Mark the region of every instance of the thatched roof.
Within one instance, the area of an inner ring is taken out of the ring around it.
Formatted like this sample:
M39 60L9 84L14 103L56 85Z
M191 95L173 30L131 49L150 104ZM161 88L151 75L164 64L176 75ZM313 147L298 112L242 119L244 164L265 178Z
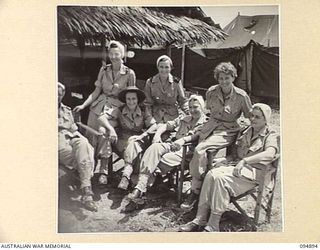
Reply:
M214 40L219 40L224 39L225 33L221 30L202 21L184 16L177 16L157 11L151 10L151 8L133 7L106 7L68 6L58 6L58 30L60 39L75 39L80 36L87 41L95 42L100 41L101 37L105 36L107 40L119 40L129 45L146 45L150 46L157 45L177 44L177 45L185 43L190 44L198 43L199 44L204 44Z

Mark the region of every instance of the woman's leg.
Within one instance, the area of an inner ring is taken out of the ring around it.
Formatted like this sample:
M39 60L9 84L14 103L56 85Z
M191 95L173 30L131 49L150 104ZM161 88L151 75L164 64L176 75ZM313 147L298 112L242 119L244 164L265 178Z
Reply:
M141 191L142 192L146 192L148 180L150 176L154 173L160 161L162 156L166 153L170 152L170 145L166 143L155 143L150 146L145 152L142 158L140 165L140 173L139 175L138 182L135 188Z
M191 161L189 165L190 173L192 177L191 186L191 194L187 199L181 206L181 208L186 209L192 209L196 202L200 193L203 179L207 171L208 160L207 159L207 150L213 150L215 154L221 149L226 147L230 145L234 141L235 137L235 133L228 135L223 135L215 134L211 136L202 142L199 143L196 147Z

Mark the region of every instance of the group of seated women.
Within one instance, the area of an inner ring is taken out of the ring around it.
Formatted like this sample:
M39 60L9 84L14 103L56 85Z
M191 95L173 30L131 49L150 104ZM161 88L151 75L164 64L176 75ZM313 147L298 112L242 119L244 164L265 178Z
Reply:
M109 46L108 55L112 64L102 67L95 83L96 88L83 104L74 108L77 113L90 105L88 126L98 131L103 137L87 133L87 139L77 132L71 120L69 127L64 125L66 116L60 112L62 106L59 93L59 161L66 163L73 161L79 170L84 203L87 208L96 211L97 207L92 198L92 192L88 178L92 176L93 150L98 150L97 154L101 160L100 172L107 174L106 169L108 159L115 149L124 160L125 164L118 188L126 191L130 184L134 166L138 164L139 175L138 181L126 198L134 202L145 194L156 172L167 173L181 165L183 145L188 143L187 151L192 157L189 167L192 178L191 185L191 192L180 207L185 210L190 210L198 206L196 219L180 227L180 231L219 231L219 222L221 214L226 210L231 196L243 193L255 186L260 172L252 166L256 164L269 166L278 152L277 135L269 127L271 109L267 104L257 103L252 105L249 97L245 91L236 87L233 83L237 76L237 69L229 62L220 63L214 70L214 77L218 84L210 87L206 93L206 101L202 96L192 95L187 99L180 80L170 74L173 64L170 57L164 55L159 57L156 63L159 73L147 80L143 91L135 86L135 72L123 64L124 48L119 42L112 41ZM215 159L213 164L208 164L207 150L211 150L215 155L219 150L230 146L234 147L233 154L223 159ZM250 120L250 126L240 127L237 121L241 115ZM81 150L77 148L79 137L84 145ZM73 127L73 134L62 132ZM63 145L67 137L68 153ZM106 177L98 180L105 184ZM64 139L60 142L60 131ZM68 154L73 156L62 157ZM137 160L141 154L141 160Z

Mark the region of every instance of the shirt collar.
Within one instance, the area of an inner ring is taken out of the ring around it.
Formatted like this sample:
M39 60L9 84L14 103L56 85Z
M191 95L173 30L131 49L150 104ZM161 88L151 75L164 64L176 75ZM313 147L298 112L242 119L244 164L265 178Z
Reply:
M126 104L122 111L123 116L124 115L128 115L127 114L131 113L135 116L142 116L142 112L140 107L138 105L136 108L133 113L130 111L127 105Z
M127 67L122 63L120 67L119 73L122 74L122 75L127 73ZM106 71L110 71L111 73L112 69L112 65L110 64L109 63L106 67Z
M152 79L152 81L153 83L158 82L160 83L161 82L160 79L160 75L159 73L155 75ZM169 72L168 81L169 83L173 83L174 81L173 75L170 73Z
M234 99L236 95L235 94L235 88L233 84L232 83L232 87L230 92L225 98L225 100L232 99L232 100ZM224 99L223 96L222 89L219 84L218 86L218 97L223 103Z

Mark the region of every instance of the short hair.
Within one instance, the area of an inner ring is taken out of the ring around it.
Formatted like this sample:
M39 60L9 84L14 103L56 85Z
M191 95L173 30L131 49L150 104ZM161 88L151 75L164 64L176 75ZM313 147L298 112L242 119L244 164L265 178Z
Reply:
M124 56L125 50L124 52L124 47L120 42L116 41L110 41L108 48L108 51L110 51L110 49L114 48L118 48L120 51L122 59Z
M215 67L214 72L214 76L215 80L218 80L219 74L222 73L229 74L233 77L235 78L239 75L237 75L237 70L233 64L229 62L222 62Z
M169 61L171 68L173 67L173 63L170 57L166 55L163 55L158 58L156 64L158 68L160 62L162 62Z

